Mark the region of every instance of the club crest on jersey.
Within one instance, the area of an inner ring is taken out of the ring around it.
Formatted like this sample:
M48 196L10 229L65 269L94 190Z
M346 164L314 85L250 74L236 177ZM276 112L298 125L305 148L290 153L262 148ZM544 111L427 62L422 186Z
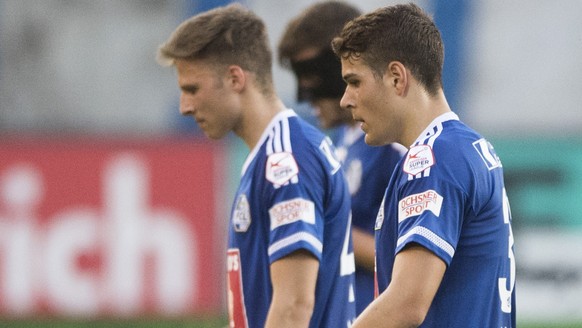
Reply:
M237 199L233 214L232 221L233 227L236 232L246 232L251 224L251 220L250 207L247 198L243 193Z
M298 166L292 153L286 152L277 152L269 155L266 165L266 179L271 182L276 186L281 186L288 182L293 178L297 176L299 172Z
M493 147L486 139L483 138L473 142L474 149L475 148L488 168L488 170L492 170L496 168L502 167L502 164Z
M431 147L428 145L416 145L418 146L411 147L407 154L403 167L403 171L408 174L416 175L422 172L435 164L435 159Z
M434 190L428 190L421 193L411 195L406 197L399 201L398 208L399 208L398 217L398 221L401 222L406 219L412 217L417 216L428 210L438 217L442 208L443 197Z

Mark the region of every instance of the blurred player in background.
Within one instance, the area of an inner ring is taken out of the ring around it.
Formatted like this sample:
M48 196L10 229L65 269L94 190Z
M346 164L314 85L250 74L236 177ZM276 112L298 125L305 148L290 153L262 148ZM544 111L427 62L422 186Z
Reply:
M515 327L515 268L510 210L505 190L501 163L490 143L459 120L449 107L442 88L441 75L444 57L444 49L440 33L430 17L413 3L382 8L348 22L338 38L333 39L333 49L341 58L343 76L348 85L342 98L342 107L350 109L366 134L366 143L377 146L395 141L408 146L409 150L391 178L376 223L376 255L378 296L354 323L354 327L509 327Z
M264 23L260 18L240 5L234 4L199 14L182 23L159 49L159 62L175 66L181 91L180 112L192 116L207 136L213 139L221 138L231 131L243 140L251 151L244 164L230 219L227 257L229 321L231 327L347 327L355 317L353 289L355 268L351 241L350 218L350 201L348 187L331 141L315 128L297 116L294 111L286 108L275 93L272 81L272 56Z
M297 80L298 101L309 101L316 111L321 127L325 129L337 128L334 140L348 180L352 202L352 219L354 250L356 265L356 311L358 315L374 298L374 224L382 199L383 194L395 166L405 152L405 147L395 144L378 147L369 147L364 140L364 134L357 122L353 120L351 112L340 107L340 101L346 86L341 75L341 63L330 47L334 36L338 35L346 22L360 15L359 9L343 2L331 1L318 3L309 7L289 22L278 45L279 59L282 65L293 70Z

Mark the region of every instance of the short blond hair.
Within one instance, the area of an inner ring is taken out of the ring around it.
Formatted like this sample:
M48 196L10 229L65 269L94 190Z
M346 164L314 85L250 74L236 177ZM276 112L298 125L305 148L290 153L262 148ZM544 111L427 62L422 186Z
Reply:
M267 32L263 20L251 11L236 3L230 5L213 9L194 16L181 23L171 35L167 41L158 47L157 60L162 66L173 66L176 59L187 60L204 60L216 65L236 65L245 70L255 73L257 81L264 90L272 92L272 52L269 45Z

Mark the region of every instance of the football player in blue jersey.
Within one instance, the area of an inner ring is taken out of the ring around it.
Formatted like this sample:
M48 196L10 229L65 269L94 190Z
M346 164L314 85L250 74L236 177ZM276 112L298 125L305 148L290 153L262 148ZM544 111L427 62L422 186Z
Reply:
M396 143L379 147L372 147L365 144L363 132L352 118L351 111L340 108L340 100L346 86L341 75L341 63L331 48L331 41L342 29L346 22L360 15L360 11L348 3L337 1L318 2L308 7L288 23L278 46L279 61L283 66L292 70L297 80L297 101L309 101L314 109L322 128L332 133L339 157L343 164L350 191L352 203L352 229L356 267L356 313L358 314L374 299L374 222L382 200L383 193L396 164L404 153L405 147Z
M232 131L251 149L242 169L240 182L231 212L228 230L228 247L226 256L229 327L349 327L355 318L354 279L355 266L350 225L350 200L348 186L332 143L324 134L286 108L275 92L272 81L272 56L264 23L259 17L237 3L199 14L183 22L158 50L159 63L175 66L181 91L180 110L182 114L192 116L206 135L213 139L221 138Z
M381 8L350 21L333 41L332 48L341 60L342 74L347 86L341 101L342 107L350 109L355 120L359 121L368 145L382 145L392 142L398 142L410 148L390 179L376 222L376 259L378 296L356 320L353 327L515 327L515 263L510 209L505 189L501 162L490 143L462 122L449 106L443 91L441 77L445 49L439 31L430 17L415 4L402 4Z

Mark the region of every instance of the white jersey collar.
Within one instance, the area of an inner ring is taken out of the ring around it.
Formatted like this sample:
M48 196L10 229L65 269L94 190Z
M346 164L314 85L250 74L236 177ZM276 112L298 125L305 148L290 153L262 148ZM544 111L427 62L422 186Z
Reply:
M434 130L435 126L442 124L444 122L452 120L459 120L459 119L458 115L451 111L446 113L442 114L437 117L427 126L410 147L411 147L418 143L423 141L427 137L433 134L434 134Z

